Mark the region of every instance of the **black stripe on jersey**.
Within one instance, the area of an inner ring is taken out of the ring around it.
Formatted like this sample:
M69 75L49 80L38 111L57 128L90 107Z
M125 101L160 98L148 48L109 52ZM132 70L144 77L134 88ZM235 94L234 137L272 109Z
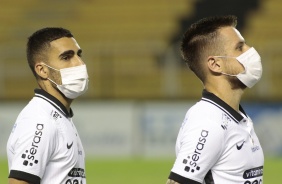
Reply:
M179 183L180 184L189 184L187 183L192 184L202 184L199 182L195 181L188 178L186 178L173 172L170 172L169 179L170 179L174 181ZM208 182L207 184L209 184Z
M209 170L209 171L206 175L204 179L205 183L208 184L214 184L214 181L211 170Z
M27 182L31 184L40 184L40 179L41 181L40 177L37 176L32 174L21 171L13 170L11 170L9 176L9 178L13 178L19 180L21 180Z
M71 108L69 113L68 111L64 105L57 99L53 96L48 93L42 89L35 89L34 92L35 92L35 96L43 99L47 101L57 109L64 114L67 118L69 117L73 117L73 112Z
M237 123L239 123L244 117L239 113L231 107L230 106L215 95L214 94L209 92L205 90L203 90L202 96L202 100L210 103L216 106L226 113L227 114ZM239 110L244 114L247 116L245 113L245 112L241 106L239 106Z

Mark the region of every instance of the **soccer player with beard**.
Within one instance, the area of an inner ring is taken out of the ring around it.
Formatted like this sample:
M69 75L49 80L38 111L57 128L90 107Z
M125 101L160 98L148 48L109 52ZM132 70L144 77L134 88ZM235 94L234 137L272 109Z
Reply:
M86 66L82 59L82 50L70 31L63 28L44 28L35 32L29 37L27 45L27 57L28 63L38 83L39 89L35 89L35 95L21 112L18 117L12 131L7 144L7 149L9 169L9 184L68 184L73 183L86 184L85 169L85 153L78 133L72 120L73 112L70 106L73 100L84 93L88 87L88 76Z

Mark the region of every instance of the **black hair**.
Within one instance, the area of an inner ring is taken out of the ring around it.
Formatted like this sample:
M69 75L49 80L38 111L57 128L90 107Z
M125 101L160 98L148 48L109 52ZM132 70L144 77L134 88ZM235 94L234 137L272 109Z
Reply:
M26 51L28 64L32 71L35 77L37 77L37 75L34 68L35 64L38 60L45 60L49 57L46 55L46 51L50 46L50 42L65 37L73 37L72 33L68 30L63 28L57 27L46 27L35 32L28 38L27 47Z
M182 40L181 46L181 50L182 56L185 61L189 67L196 75L201 81L205 82L205 74L201 65L202 55L204 55L207 50L215 52L219 51L223 49L221 45L216 42L217 41L218 29L229 26L236 27L237 23L237 17L232 15L225 16L217 16L204 18L198 21L191 25L185 33Z

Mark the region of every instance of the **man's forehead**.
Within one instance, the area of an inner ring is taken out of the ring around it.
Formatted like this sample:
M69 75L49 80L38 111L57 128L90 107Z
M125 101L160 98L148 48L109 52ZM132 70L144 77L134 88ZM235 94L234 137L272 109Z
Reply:
M224 27L219 30L220 34L220 36L224 39L228 40L229 41L244 41L244 39L240 32L235 28L233 27Z
M75 51L80 49L79 45L78 44L74 38L72 37L63 37L58 39L57 39L51 42L50 41L51 49L54 50L58 50L60 52L64 52L66 50L73 50Z

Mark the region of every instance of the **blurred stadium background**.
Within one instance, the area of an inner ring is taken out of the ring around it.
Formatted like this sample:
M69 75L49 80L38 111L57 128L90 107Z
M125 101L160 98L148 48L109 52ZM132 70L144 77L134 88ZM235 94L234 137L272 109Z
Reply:
M89 89L87 93L73 103L74 119L79 130L87 153L88 165L94 168L94 173L86 173L92 176L97 172L97 178L100 183L113 183L118 180L115 174L113 180L100 172L103 168L98 168L103 164L114 173L121 171L138 178L135 183L154 183L147 179L154 176L153 172L160 172L155 183L164 183L174 160L174 145L178 130L188 108L201 97L202 86L200 82L184 64L179 53L179 42L185 29L194 21L207 16L214 15L233 14L238 16L238 27L248 44L255 47L261 55L264 71L262 80L252 89L246 91L242 103L246 110L252 118L266 156L271 159L282 157L282 96L281 89L282 65L281 61L282 55L282 4L280 0L176 0L172 1L166 0L64 0L34 0L16 1L1 0L0 5L0 101L0 157L3 161L1 173L4 177L7 172L6 165L6 142L17 115L33 95L33 89L37 87L31 71L28 67L25 55L25 46L28 36L38 29L43 27L58 26L70 29L83 50L83 58L87 65L90 78ZM282 169L281 162L272 161L272 163L281 163L276 167L269 165L265 172L273 179L270 174L277 172L277 168ZM123 163L127 163L132 160L132 168L125 164L125 171L119 168ZM146 164L145 159L154 160L151 164ZM150 173L145 175L149 168L156 168ZM266 173L266 181L272 184L276 182L267 179ZM139 176L134 171L143 171ZM164 162L153 163L158 159ZM88 183L95 183L95 179ZM121 158L123 162L117 162Z

